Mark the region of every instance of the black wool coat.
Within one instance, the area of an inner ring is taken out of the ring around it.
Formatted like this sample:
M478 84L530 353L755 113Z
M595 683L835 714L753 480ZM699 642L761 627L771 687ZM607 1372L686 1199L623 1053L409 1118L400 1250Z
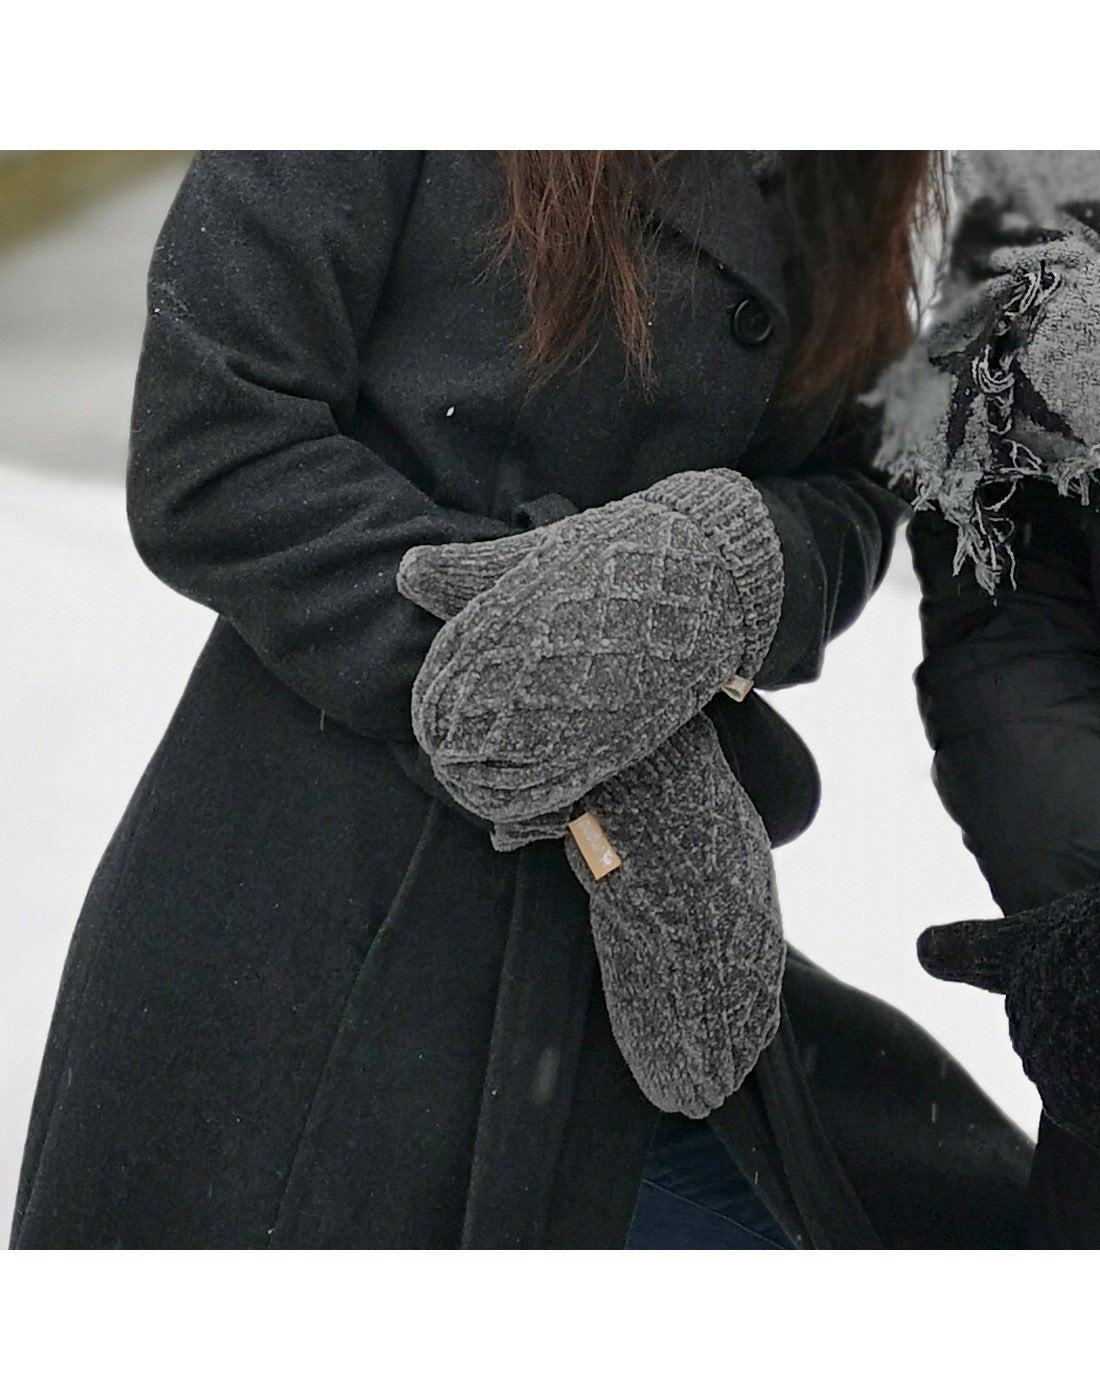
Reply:
M204 152L190 168L155 248L133 414L127 507L137 550L162 580L219 614L175 713L95 874L72 941L34 1103L12 1237L18 1247L621 1247L658 1115L636 1088L610 1034L581 890L557 841L496 853L484 828L437 787L409 727L411 683L438 624L395 591L397 562L410 545L498 537L634 492L675 471L735 464L758 482L780 534L787 584L781 622L758 684L777 688L816 677L826 642L856 617L885 569L900 505L863 475L868 429L840 418L835 396L798 415L769 403L791 336L780 219L739 152L680 153L670 186L645 194L653 246L655 392L647 398L626 376L622 349L606 334L582 366L533 391L516 338L523 321L516 265L487 266L484 236L503 211L504 179L493 152ZM710 1122L795 1241L803 1247L998 1246L1017 1242L1030 1146L939 1048L902 1016L791 954L782 1031L744 1088ZM740 707L721 695L709 705L726 752L778 844L806 826L817 803L817 771L797 737L756 694Z

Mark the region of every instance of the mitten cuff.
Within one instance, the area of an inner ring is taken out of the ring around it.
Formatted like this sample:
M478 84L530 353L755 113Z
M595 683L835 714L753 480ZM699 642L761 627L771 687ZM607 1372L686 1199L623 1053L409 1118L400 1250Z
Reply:
M736 669L739 675L752 679L764 662L779 622L784 586L782 554L779 537L761 494L747 477L732 469L718 468L706 471L676 473L642 492L644 498L684 513L711 542L735 581L744 611L741 660Z

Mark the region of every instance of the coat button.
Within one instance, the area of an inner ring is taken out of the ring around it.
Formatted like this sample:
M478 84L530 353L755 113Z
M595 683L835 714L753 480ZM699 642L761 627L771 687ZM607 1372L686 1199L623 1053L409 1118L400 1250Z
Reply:
M773 332L773 321L765 307L755 298L747 297L730 310L733 334L740 343L747 346L756 346L765 342Z

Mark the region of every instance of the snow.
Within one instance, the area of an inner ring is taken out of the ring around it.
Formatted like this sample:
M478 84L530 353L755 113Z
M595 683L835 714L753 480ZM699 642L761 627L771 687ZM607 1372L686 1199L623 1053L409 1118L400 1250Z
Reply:
M0 1027L5 1052L0 1060L0 1220L9 1220L30 1101L67 943L91 875L167 722L210 624L211 615L171 593L145 570L129 541L119 485L72 481L0 465L0 627L6 663L0 679L0 791L0 938L6 975L0 983Z
M211 614L171 593L141 566L127 532L121 478L130 396L141 323L142 283L153 238L179 177L161 174L0 263L0 624L5 662L0 678L0 938L6 975L0 982L0 1220L8 1222L35 1080L67 945L92 873L169 719L212 622ZM830 971L903 1007L957 1056L992 1097L1030 1133L1038 1120L1038 1100L1009 1045L1001 999L966 987L936 983L915 962L914 939L928 923L997 913L976 868L935 796L910 678L919 657L916 587L903 542L885 584L855 627L833 645L820 682L768 697L807 739L821 769L824 792L820 814L808 834L776 855L787 937Z
M931 756L918 715L912 674L920 660L919 593L903 535L899 535L893 564L884 583L859 620L829 647L822 677L814 684L767 696L807 741L821 772L823 795L818 817L804 837L776 852L779 889L788 939L836 975L895 1004L917 1020L961 1061L987 1093L1033 1137L1038 1122L1039 1100L1009 1044L1002 999L968 986L938 982L922 971L915 956L916 937L927 925L967 918L997 917L999 912L957 828L941 808L930 778Z

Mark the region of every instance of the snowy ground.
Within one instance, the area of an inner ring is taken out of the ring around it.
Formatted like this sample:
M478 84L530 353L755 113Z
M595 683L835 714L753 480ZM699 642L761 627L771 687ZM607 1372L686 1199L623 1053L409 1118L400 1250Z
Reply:
M130 392L141 322L142 282L153 238L179 176L171 172L149 179L0 264L0 625L5 661L0 677L0 944L7 973L0 986L0 1220L6 1230L35 1078L67 942L92 872L167 722L210 624L211 615L171 593L140 565L126 531L121 483ZM969 988L935 983L920 970L912 950L917 933L931 922L997 912L971 859L935 797L910 679L919 658L916 589L903 543L890 576L862 619L832 647L824 676L816 685L772 698L811 745L822 773L824 796L817 822L800 841L776 854L788 938L836 974L899 1005L930 1029L1013 1118L1033 1133L1039 1104L1008 1044L1000 1000Z

